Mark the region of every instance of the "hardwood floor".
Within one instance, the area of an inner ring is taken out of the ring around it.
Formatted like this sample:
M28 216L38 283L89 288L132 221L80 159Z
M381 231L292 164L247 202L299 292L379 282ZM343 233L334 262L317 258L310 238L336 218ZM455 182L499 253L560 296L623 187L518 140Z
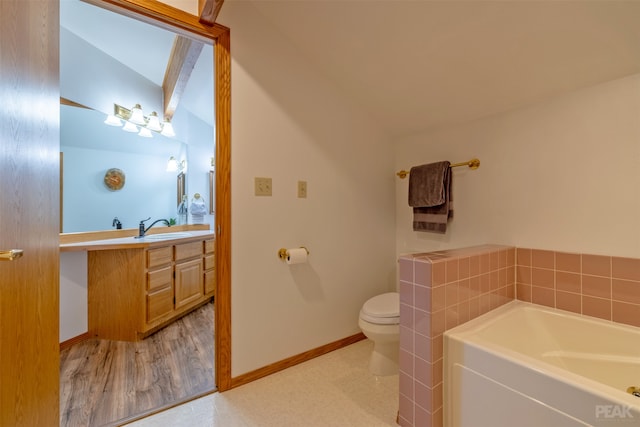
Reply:
M118 425L117 421L130 419L137 415L215 390L214 375L214 338L213 334L214 304L210 302L142 341L130 342L91 339L74 345L62 351L60 357L60 425L66 427L81 427Z

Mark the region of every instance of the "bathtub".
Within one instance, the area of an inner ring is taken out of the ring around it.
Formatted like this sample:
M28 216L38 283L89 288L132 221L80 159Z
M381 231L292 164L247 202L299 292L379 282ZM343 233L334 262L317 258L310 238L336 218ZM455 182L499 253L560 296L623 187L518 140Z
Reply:
M519 301L513 301L444 333L443 385L444 425L448 427L517 427L596 426L616 427L640 426L640 399L627 392L629 386L640 386L640 328L628 326Z

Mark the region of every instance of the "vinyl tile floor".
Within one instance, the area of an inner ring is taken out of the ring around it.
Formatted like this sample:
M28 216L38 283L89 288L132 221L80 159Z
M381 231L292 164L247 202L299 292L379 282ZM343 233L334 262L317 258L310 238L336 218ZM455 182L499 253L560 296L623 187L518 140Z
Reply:
M396 419L398 408L398 375L379 377L373 376L368 370L368 362L373 343L369 340L364 340L228 391L212 394L129 424L126 427L273 427L378 427L397 426Z

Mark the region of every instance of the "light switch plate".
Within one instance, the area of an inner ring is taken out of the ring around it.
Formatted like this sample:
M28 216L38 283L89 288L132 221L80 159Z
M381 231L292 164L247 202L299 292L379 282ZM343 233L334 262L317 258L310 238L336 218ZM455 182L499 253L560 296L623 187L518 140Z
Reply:
M298 198L306 198L307 196L307 182L305 181L298 181L298 193L297 191Z
M272 196L272 179L263 177L255 177L255 196Z

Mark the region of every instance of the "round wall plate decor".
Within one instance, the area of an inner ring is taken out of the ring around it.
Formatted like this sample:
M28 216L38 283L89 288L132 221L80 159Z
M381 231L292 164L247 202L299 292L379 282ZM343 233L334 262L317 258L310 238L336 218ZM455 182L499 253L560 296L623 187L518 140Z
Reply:
M125 175L123 171L117 168L112 168L106 171L104 178L104 182L107 188L112 191L116 191L122 189L125 183Z

